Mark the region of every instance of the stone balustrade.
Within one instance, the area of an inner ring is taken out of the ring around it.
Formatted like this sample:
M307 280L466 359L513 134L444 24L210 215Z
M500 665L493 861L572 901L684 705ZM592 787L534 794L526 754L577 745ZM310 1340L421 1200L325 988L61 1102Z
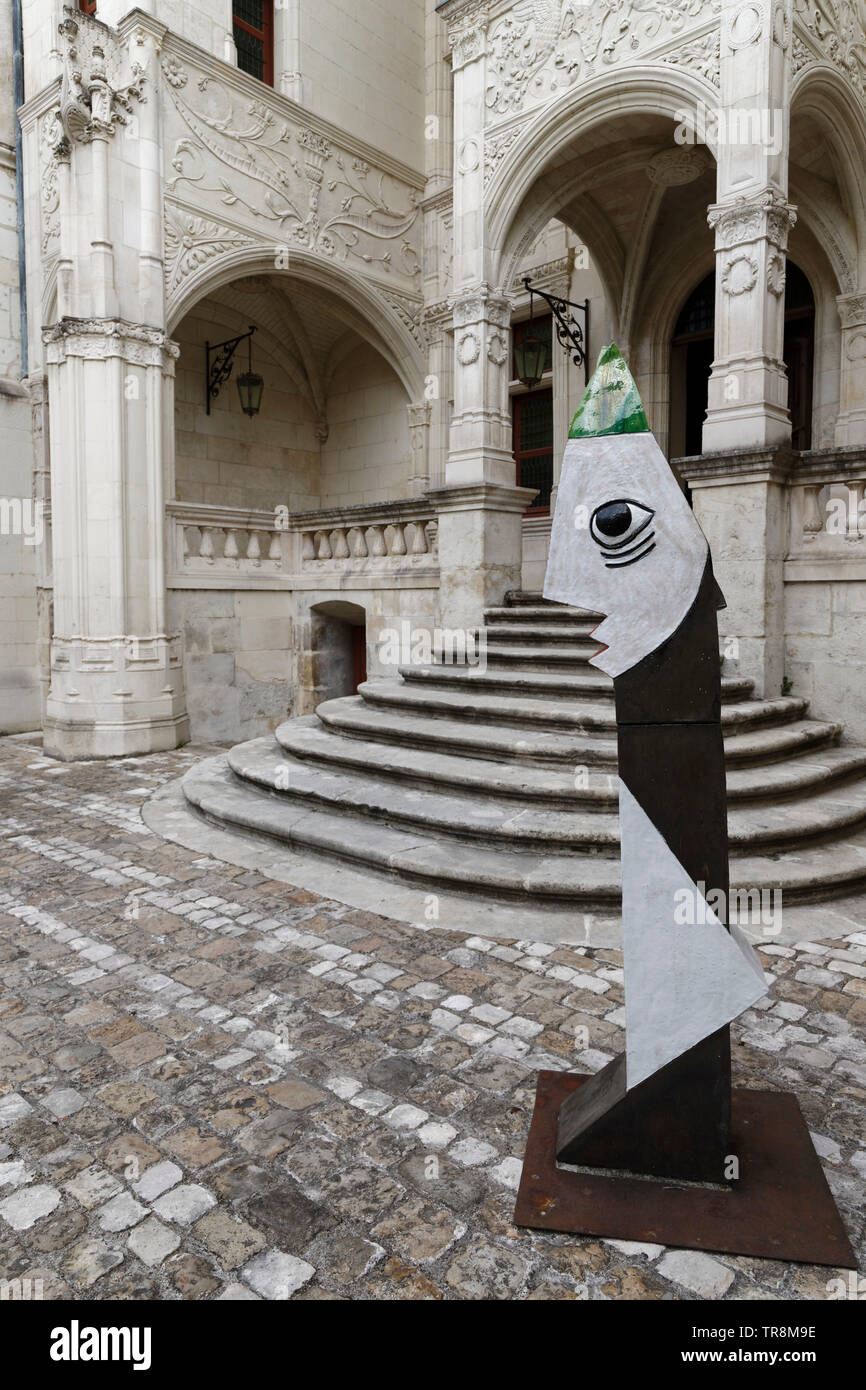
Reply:
M292 521L301 533L301 568L354 570L416 568L437 565L438 523L433 509L415 501L399 501L384 505L363 506L301 514Z
M231 587L252 580L266 583L276 577L287 577L293 569L290 538L286 526L280 526L277 512L261 510L237 510L225 507L173 502L166 507L169 529L168 550L171 581L175 587Z
M789 537L785 578L866 577L866 451L857 445L849 448L805 452L799 456L790 480ZM839 565L848 568L853 562L858 573L849 576L839 573Z
M437 520L434 509L419 499L344 508L309 511L287 516L284 511L246 510L173 501L166 506L169 586L177 588L278 588L307 587L314 576L325 584L331 575L342 584L348 576L377 578L379 583L417 575L429 583L438 575Z

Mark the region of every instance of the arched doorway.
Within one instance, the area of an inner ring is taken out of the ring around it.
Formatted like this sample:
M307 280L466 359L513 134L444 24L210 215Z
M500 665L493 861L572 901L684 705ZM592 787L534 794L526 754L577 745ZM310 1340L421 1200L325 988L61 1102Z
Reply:
M701 454L702 432L707 406L707 385L714 355L715 269L696 286L686 300L677 320L671 342L670 371L670 457L680 457ZM812 384L814 364L815 301L807 276L789 259L787 263L785 295L784 358L788 376L788 404L792 425L792 448L799 450L810 449L812 434Z

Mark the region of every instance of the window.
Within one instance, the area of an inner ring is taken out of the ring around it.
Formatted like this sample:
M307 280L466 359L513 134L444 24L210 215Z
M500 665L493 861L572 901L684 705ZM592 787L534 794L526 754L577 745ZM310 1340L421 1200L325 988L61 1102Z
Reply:
M89 15L95 15L97 10L97 0L78 0L78 8L80 12Z
M516 482L518 486L538 488L538 492L528 508L527 515L548 515L550 508L550 497L553 480L553 394L551 386L543 384L532 390L520 390L517 384L517 369L513 350L527 337L534 337L545 343L547 349L542 382L551 381L552 365L552 315L546 315L514 324L512 334L512 378L517 392L512 397L513 450L516 466Z
M237 50L238 68L273 86L273 0L233 0L232 8L233 20L233 32Z
M513 435L517 486L534 487L539 490L528 510L531 515L549 513L553 473L553 389L547 388L524 393L513 398Z

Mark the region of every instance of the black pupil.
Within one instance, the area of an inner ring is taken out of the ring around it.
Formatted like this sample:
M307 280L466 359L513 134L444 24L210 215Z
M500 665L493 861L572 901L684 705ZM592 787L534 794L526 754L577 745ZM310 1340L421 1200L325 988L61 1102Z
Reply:
M610 537L619 537L627 531L632 522L632 514L630 506L624 502L615 502L606 505L600 509L596 515L596 526L599 532Z

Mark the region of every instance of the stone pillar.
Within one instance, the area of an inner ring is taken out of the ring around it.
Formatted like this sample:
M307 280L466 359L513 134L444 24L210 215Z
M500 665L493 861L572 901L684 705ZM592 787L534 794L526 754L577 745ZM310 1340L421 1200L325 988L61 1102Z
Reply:
M520 588L522 561L522 517L534 494L533 490L486 483L478 483L432 491L427 495L438 511L438 544L440 571L440 620L443 627L473 629L483 625L484 608L499 604L506 590Z
M779 696L784 673L784 597L783 570L789 535L788 512L793 455L786 446L706 455L678 461L679 468L692 489L694 512L710 544L715 574L728 606L717 614L725 673L755 679L755 695L771 699Z
M866 292L837 296L842 331L841 336L840 409L835 432L835 442L837 446L866 444Z
M715 350L703 436L703 452L789 442L791 429L787 405L787 378L783 361L785 264L788 232L797 215L787 200L788 125L791 23L790 4L744 5L738 0L723 0L721 43L721 89L719 110L711 113L718 155L716 204L709 208L708 221L716 236L717 264Z
M55 594L50 687L46 703L45 751L61 758L115 756L170 749L187 738L180 639L166 632L164 573L163 419L173 413L173 371L177 348L159 331L115 320L65 320L44 332L49 391L53 561Z
M487 282L484 224L483 161L487 74L486 49L488 6L483 0L453 0L447 9L448 33L454 76L454 240L452 305L454 318L454 399L444 491L435 493L439 513L440 615L443 626L481 626L484 607L500 601L504 590L520 584L522 542L520 517L535 493L515 486L508 389L511 301Z
M411 456L410 474L408 482L408 491L410 496L419 496L426 492L430 484L429 442L431 415L431 401L425 400L420 402L410 403L407 407Z
M60 261L57 322L42 331L48 387L54 604L49 687L45 703L45 751L61 758L116 756L171 748L188 738L180 638L166 629L164 502L173 480L173 376L177 347L167 339L164 323L159 108L155 87L162 26L139 12L122 33L68 8L61 29L63 71L58 110Z

